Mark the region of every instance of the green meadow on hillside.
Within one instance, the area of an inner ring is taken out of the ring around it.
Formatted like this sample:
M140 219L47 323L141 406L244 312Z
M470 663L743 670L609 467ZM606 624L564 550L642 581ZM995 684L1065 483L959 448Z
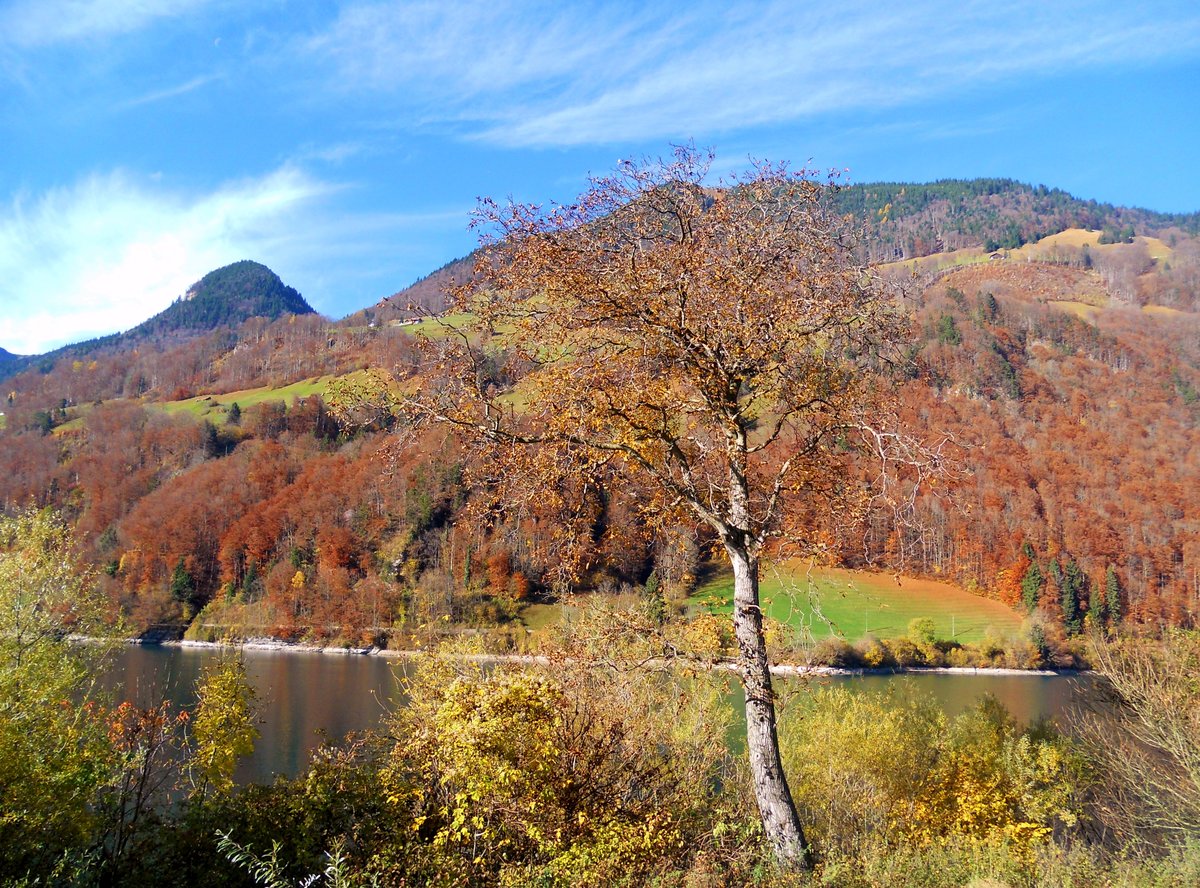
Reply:
M188 413L196 417L223 421L233 403L237 403L242 410L266 402L282 401L289 404L294 399L325 393L329 383L336 377L322 376L279 387L266 386L218 395L206 395L184 400L151 405L146 405L173 414Z
M243 410L265 402L283 402L290 405L294 399L302 399L315 394L324 395L334 376L321 376L278 387L266 386L236 391L218 395L203 395L183 400L164 402L142 402L148 410L156 410L172 415L187 414L199 420L206 419L216 423L226 422L229 410L235 402ZM70 408L70 419L54 428L54 433L59 435L81 429L87 415L93 408L89 403Z
M1003 634L1019 630L1022 617L1001 603L977 596L947 583L869 572L807 566L800 562L788 562L781 565L764 566L759 592L767 615L819 639L838 634L853 642L868 634L885 639L904 635L912 618L927 617L934 621L938 637L963 643L980 641L989 627ZM733 575L725 569L704 582L692 596L692 604L720 613L730 612L733 592Z

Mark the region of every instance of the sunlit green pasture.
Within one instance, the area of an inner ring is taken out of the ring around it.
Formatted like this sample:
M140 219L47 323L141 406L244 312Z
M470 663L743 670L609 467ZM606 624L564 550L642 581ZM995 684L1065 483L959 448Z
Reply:
M204 395L184 400L154 404L146 404L148 408L161 410L170 414L189 414L198 418L222 421L227 417L230 407L235 403L243 410L262 403L280 401L290 404L293 399L302 399L315 394L324 394L335 376L321 376L280 387L265 386L217 395Z
M764 566L759 591L767 615L818 638L839 635L853 642L868 634L887 639L906 634L910 620L927 616L934 621L938 637L963 642L980 641L989 627L1003 633L1019 629L1021 616L998 602L986 599L946 583L887 574L808 566L800 562L790 562L777 566ZM724 569L703 583L690 599L695 606L726 614L732 607L733 577Z

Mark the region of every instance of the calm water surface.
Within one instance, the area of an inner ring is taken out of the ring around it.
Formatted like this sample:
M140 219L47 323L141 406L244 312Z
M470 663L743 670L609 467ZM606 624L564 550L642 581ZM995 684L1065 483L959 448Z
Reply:
M269 782L275 774L297 775L304 768L313 750L326 738L336 741L348 732L380 727L389 707L402 704L399 679L404 662L372 656L247 650L244 654L248 674L258 693L261 736L252 755L239 766L238 779L244 782ZM810 680L786 679L787 688L841 684L857 689L883 691L898 681L910 682L917 692L932 694L952 716L973 705L985 692L994 695L1023 723L1047 717L1062 722L1086 700L1090 677L916 674L896 677L879 675ZM121 651L104 682L116 697L147 707L167 698L177 706L190 707L196 702L195 685L204 668L216 662L223 654L212 649L147 646L131 646Z

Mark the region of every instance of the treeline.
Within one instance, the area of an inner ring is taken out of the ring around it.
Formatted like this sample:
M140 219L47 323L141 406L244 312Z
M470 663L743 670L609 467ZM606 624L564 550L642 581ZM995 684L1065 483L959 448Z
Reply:
M641 591L652 572L677 601L685 596L714 543L704 528L682 523L651 533L637 518L638 491L596 477L491 514L483 508L487 471L452 437L427 437L399 446L385 413L338 422L320 396L257 404L215 423L160 409L160 402L385 366L410 385L422 385L421 355L406 328L335 323L309 315L253 320L173 345L147 345L24 371L8 383L0 455L0 508L10 513L31 503L59 507L74 522L85 558L102 570L111 601L140 625L192 620L209 607L195 630L231 624L294 638L305 633L366 643L429 626L501 626L526 603L558 592L565 533L548 506L554 498L575 503L572 535L578 538L579 589ZM910 377L896 389L896 403L904 425L933 439L948 433L954 440L956 473L917 499L913 515L877 512L836 542L840 561L946 578L1026 611L1061 635L1128 622L1195 626L1200 609L1200 530L1196 523L1200 356L1195 315L1156 316L1136 310L1142 300L1196 298L1194 239L1132 279L1136 298L1117 301L1101 270L1060 257L1055 264L992 262L956 271L926 291L914 311ZM1053 301L1078 308L1080 299L1113 306L1079 318ZM870 480L871 466L847 467Z
M1200 233L1200 213L1169 214L1078 199L1059 189L1028 185L1000 177L968 180L941 180L927 184L897 183L870 183L836 188L829 200L838 213L851 216L867 234L859 246L869 262L888 262L973 246L981 246L988 251L1015 248L1068 228L1103 229L1124 234L1152 234L1174 228L1190 234Z

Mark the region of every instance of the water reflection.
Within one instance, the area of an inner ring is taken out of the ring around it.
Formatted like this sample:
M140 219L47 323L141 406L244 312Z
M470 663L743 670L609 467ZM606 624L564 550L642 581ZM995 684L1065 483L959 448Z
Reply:
M295 775L305 768L311 754L325 738L337 739L349 732L380 727L388 704L399 696L397 671L403 664L383 658L348 655L247 650L244 654L248 676L258 693L261 736L252 755L240 764L236 777L241 782L268 782L277 774ZM103 684L117 697L144 707L165 699L182 708L196 704L196 683L206 667L216 663L222 653L209 649L145 646L133 646L120 651Z
M258 694L261 715L260 736L254 754L242 763L236 776L240 782L268 782L277 774L293 775L302 771L323 738L338 739L350 732L380 727L387 708L399 699L401 661L366 656L249 650L244 653L248 675ZM976 675L915 674L902 677L919 693L933 695L952 716L970 707L985 693L992 693L1022 723L1049 717L1061 721L1082 704L1093 679L1086 677L1042 677L980 674ZM147 707L167 698L176 706L191 707L196 703L195 684L205 668L218 660L222 653L211 649L135 646L120 651L103 684L117 697ZM813 679L786 679L779 683L784 696L809 688L835 684L863 691L882 691L898 679L891 676L875 675Z
M1020 722L1026 724L1045 719L1063 722L1083 705L1095 680L1093 676L1059 675L1051 676L988 674L942 674L911 673L901 676L875 675L840 677L813 682L816 686L826 681L858 690L880 692L899 680L909 683L918 694L933 696L951 717L973 707L985 693L993 696Z

